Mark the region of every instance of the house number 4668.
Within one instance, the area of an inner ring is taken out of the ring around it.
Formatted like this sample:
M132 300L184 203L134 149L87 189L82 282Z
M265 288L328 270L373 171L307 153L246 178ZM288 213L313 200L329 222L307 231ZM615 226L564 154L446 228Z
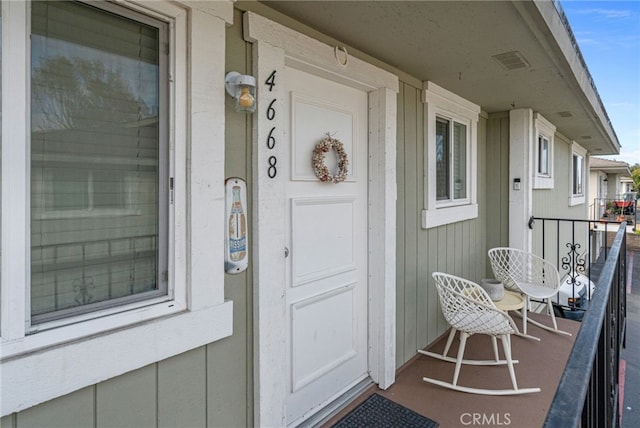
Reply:
M268 164L267 171L268 177L272 179L276 177L277 173L277 167L276 169L277 160L276 156L271 155L268 159ZM266 118L270 121L274 120L276 113L275 104L277 99L273 98L268 105L266 112ZM277 127L273 126L270 131L267 138L266 145L268 150L273 150L276 145L276 140L274 133ZM276 72L275 69L264 82L269 88L269 92L271 92L276 84L275 78Z

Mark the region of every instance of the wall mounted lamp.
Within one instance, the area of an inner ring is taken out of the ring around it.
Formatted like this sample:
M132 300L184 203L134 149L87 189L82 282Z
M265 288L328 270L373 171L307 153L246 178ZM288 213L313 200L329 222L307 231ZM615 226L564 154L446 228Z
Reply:
M225 78L225 84L226 90L234 99L234 110L237 112L251 113L255 111L256 105L255 95L256 81L254 77L249 75L243 75L237 72L233 71L228 73Z

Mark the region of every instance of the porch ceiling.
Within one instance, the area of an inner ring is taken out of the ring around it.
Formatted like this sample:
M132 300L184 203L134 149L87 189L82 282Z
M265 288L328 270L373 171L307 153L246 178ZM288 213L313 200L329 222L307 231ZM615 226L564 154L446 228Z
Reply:
M590 152L600 155L619 153L619 143L585 69L571 44L571 40L552 3L535 4L531 1L406 1L266 1L266 5L343 43L425 81L429 80L479 105L488 113L507 111L514 108L531 108L552 121L563 135L579 143ZM493 56L518 51L529 66L508 71Z

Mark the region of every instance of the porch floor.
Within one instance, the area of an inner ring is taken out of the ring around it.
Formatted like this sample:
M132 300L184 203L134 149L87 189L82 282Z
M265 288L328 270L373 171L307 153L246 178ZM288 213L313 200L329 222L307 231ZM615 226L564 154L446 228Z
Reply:
M528 326L528 333L540 338L540 342L512 336L512 356L520 362L514 366L519 387L540 387L542 392L529 394L508 396L489 396L457 392L422 381L425 376L450 382L453 376L454 364L418 354L398 370L395 384L385 391L373 386L321 426L328 428L372 394L377 393L439 423L442 428L479 425L494 426L539 427L543 424L580 326L578 322L565 319L558 319L559 328L573 334L568 336L549 332L532 325ZM492 388L511 388L507 366L476 366L462 365L458 384L466 386ZM492 359L491 341L486 335L474 335L468 339L464 358ZM433 352L442 353L448 332L425 348ZM549 316L538 314L529 315L546 324L550 323ZM448 355L456 355L458 341L456 337ZM520 318L514 317L515 322L520 326ZM502 359L502 346L498 344L500 353Z

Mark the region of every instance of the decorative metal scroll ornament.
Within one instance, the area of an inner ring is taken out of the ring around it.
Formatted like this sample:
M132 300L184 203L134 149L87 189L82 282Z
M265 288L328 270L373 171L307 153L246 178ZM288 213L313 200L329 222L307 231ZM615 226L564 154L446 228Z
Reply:
M331 137L328 132L325 137L318 143L313 151L312 160L312 165L316 176L323 182L329 182L338 183L346 180L348 172L348 167L349 163L346 152L345 152L343 143L336 139ZM325 154L331 150L335 150L338 158L338 171L333 176L329 171L324 161L325 159Z

